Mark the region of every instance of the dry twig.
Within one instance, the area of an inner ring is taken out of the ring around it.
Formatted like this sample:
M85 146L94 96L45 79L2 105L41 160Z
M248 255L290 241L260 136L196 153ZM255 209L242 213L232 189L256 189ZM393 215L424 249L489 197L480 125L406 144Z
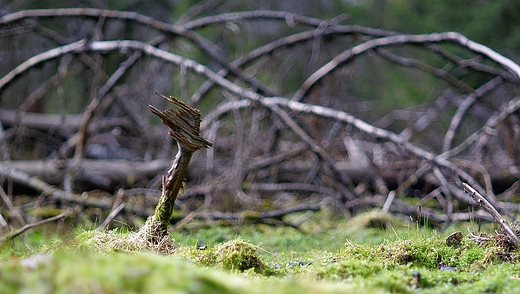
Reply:
M478 203L487 211L491 214L499 225L509 238L510 242L517 248L520 243L520 239L518 237L509 225L507 221L505 220L491 203L477 191L470 186L466 183L462 183L464 188L475 200Z
M3 236L0 239L0 246L6 242L20 235L26 231L35 227L39 226L58 220L62 219L69 216L72 213L71 210L67 210L62 213L58 215L32 223L27 224L13 232Z

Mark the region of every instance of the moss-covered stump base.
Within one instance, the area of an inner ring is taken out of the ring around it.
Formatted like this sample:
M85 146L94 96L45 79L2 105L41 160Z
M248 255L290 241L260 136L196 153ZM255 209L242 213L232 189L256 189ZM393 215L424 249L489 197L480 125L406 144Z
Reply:
M145 230L142 229L135 233L132 232L128 233L113 231L104 232L100 231L86 231L77 237L78 246L98 252L105 253L122 251L135 253L139 252L152 251L167 255L174 254L178 252L180 256L186 257L204 265L220 268L232 271L240 271L253 270L257 273L264 273L268 268L262 261L255 246L243 240L239 239L229 241L208 250L194 250L190 247L182 247L177 244L166 234L162 239L151 240Z
M169 239L169 235L167 231L167 224L158 220L155 215L151 215L146 221L143 227L139 229L139 231L135 234L135 238L139 240L143 240L150 244L153 247L158 245L168 239Z
M130 252L135 252L152 251L168 255L174 253L178 246L168 235L165 235L160 239L149 240L148 235L139 230L138 232L122 233L115 231L110 231L106 232L102 231L88 231L78 236L78 241L80 244L88 249L103 253L119 251Z
M188 259L205 266L210 266L227 270L240 272L251 270L260 274L268 274L269 269L260 258L256 246L253 245L241 239L237 239L226 242L205 250L199 250L191 246L181 246L176 243L167 235L161 240L150 241L147 234L142 230L136 233L131 232L129 233L114 231L103 232L99 231L87 231L81 234L77 238L77 242L80 247L102 253L119 252L129 252L134 253L150 251L168 255L174 255Z

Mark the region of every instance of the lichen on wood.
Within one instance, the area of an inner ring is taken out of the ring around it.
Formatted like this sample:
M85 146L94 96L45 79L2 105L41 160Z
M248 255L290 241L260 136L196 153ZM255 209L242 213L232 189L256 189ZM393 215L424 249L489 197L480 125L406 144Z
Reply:
M162 179L162 195L155 209L155 213L148 218L144 226L137 234L151 242L163 240L166 235L167 229L174 207L175 201L179 192L183 188L184 180L189 163L194 152L200 149L212 147L212 143L201 136L200 129L201 116L200 111L189 106L183 102L173 97L169 97L156 93L159 96L172 103L175 108L168 108L162 111L150 105L151 112L160 117L163 123L170 128L169 134L174 138L178 145L178 151L167 174Z

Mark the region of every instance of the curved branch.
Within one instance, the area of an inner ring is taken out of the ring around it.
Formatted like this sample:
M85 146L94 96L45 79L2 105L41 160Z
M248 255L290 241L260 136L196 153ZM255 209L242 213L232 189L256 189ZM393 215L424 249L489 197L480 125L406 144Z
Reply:
M201 28L212 24L219 23L242 21L246 19L275 19L285 21L290 27L300 23L316 27L323 23L323 20L300 15L294 13L283 11L259 10L254 11L247 11L241 12L225 13L214 16L205 17L184 23L182 26L187 29L191 30L192 29Z
M520 97L515 97L501 106L501 111L491 116L481 128L472 134L461 143L457 146L440 154L439 157L448 158L458 154L468 147L481 136L485 136L492 132L491 130L497 126L501 122L514 113L520 109Z
M239 68L246 65L254 60L271 53L278 49L288 47L293 45L311 40L317 36L343 35L358 34L377 36L382 36L395 35L395 33L378 29L374 29L355 25L353 26L334 25L323 29L316 29L305 31L282 37L278 39L257 48L231 62L230 65L233 67ZM206 81L197 92L192 95L191 102L193 104L198 102L205 93L209 91L214 84L210 81ZM217 73L224 77L229 73L228 69L224 68Z
M86 41L85 39L66 45L54 48L36 55L28 59L19 65L4 76L0 80L0 90L4 87L9 83L17 76L24 72L30 68L38 64L58 57L75 51L76 50L81 48L85 45Z
M509 238L511 242L517 249L520 243L520 240L504 218L500 214L492 204L484 197L477 191L472 187L466 183L463 182L464 190L470 193L470 194L475 200L478 203L488 212L494 217L496 221Z
M520 66L513 61L494 51L488 47L470 40L461 34L454 32L448 32L444 33L439 33L419 35L399 35L384 37L367 41L343 52L336 56L330 61L312 74L302 85L302 86L294 95L292 100L299 102L316 83L339 66L351 60L356 56L375 48L394 45L399 45L408 43L412 44L438 42L453 42L465 47L473 51L484 55L509 70L513 72L516 76L520 77Z
M387 50L379 48L375 52L387 60L404 66L413 67L436 76L467 92L471 93L476 90L465 83L455 77L448 72L443 70L414 59L402 57Z
M144 24L161 31L181 36L186 38L191 41L199 47L209 56L213 58L229 70L238 77L249 83L254 87L269 95L275 95L272 90L252 76L235 67L231 66L225 57L213 49L215 45L200 35L184 27L160 21L150 17L134 12L129 12L121 11L86 8L64 8L62 9L46 9L26 10L17 12L0 17L0 24L8 24L12 22L32 17L55 17L78 16L110 18L129 20L139 23Z
M39 226L55 221L65 218L72 214L72 210L65 210L64 212L58 215L32 223L24 225L24 226L17 230L13 232L6 235L0 237L0 246L1 246L6 242L17 237L26 231L35 227Z
M450 125L444 139L442 151L445 152L449 150L458 129L463 119L465 114L469 109L475 103L477 99L493 89L497 86L502 83L502 77L496 77L489 81L478 89L473 93L466 97L457 110L450 123Z

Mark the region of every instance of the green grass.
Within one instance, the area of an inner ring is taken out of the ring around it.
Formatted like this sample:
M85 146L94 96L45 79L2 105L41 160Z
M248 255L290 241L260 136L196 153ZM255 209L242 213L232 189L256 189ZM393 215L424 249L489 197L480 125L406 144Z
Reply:
M318 216L306 225L305 233L291 228L259 226L244 226L239 229L231 227L212 227L189 232L173 232L171 237L175 240L176 251L170 255L148 252L139 247L121 246L133 234L123 229L103 233L80 229L61 239L51 231L41 228L16 239L0 248L0 287L2 293L247 293L346 293L350 292L377 293L415 293L520 292L520 267L517 263L519 252L505 252L491 241L484 247L465 237L457 246L446 246L445 238L451 232L459 230L466 234L477 229L474 223L459 224L451 227L444 233L372 213L360 216L348 222L328 222ZM198 242L201 237L208 246L206 250L198 250ZM492 233L496 227L489 223L481 230Z

